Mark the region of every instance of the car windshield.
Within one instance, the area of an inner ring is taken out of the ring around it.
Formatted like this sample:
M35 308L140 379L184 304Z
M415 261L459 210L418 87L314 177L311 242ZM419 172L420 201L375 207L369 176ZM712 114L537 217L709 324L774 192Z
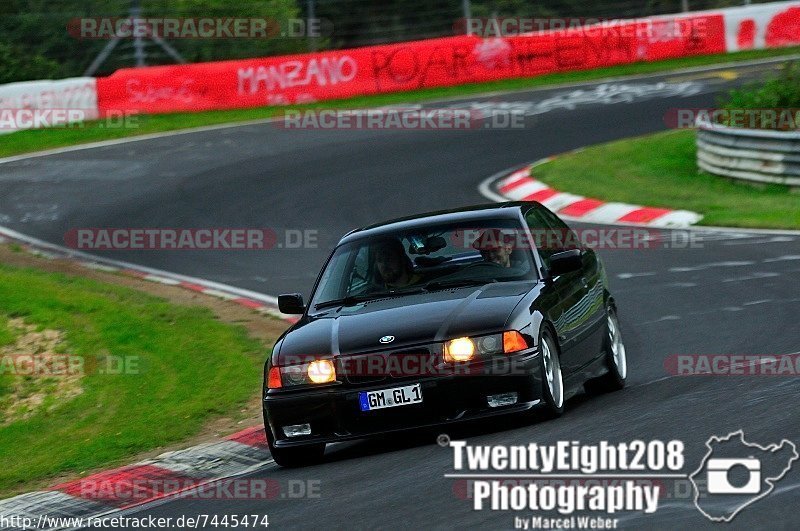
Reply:
M418 227L411 230L360 239L338 247L326 267L311 302L311 309L350 304L370 299L408 294L447 288L537 278L527 238L519 223L512 219L485 220Z

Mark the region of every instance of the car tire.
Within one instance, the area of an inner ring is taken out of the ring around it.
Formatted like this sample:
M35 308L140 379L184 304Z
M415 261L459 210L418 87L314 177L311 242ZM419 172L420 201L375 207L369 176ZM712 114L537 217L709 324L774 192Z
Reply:
M545 327L540 334L539 343L539 355L541 362L542 398L543 405L542 412L546 418L556 418L562 415L564 411L564 385L563 374L561 370L559 350L557 343L550 329Z
M268 444L270 452L275 463L282 467L289 468L296 468L321 462L324 455L325 444L313 444L301 446L284 448L279 448L274 446L268 435Z
M605 363L608 370L607 374L587 383L587 390L596 393L606 393L620 390L625 387L627 376L627 357L615 308L610 305L607 309L607 317L606 334L604 338L604 345Z

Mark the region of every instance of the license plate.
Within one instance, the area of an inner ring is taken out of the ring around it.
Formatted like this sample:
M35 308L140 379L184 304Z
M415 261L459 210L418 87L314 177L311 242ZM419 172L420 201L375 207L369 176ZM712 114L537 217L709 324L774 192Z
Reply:
M420 384L406 386L382 390L363 392L359 392L359 398L361 411L368 411L387 408L422 403L422 397Z

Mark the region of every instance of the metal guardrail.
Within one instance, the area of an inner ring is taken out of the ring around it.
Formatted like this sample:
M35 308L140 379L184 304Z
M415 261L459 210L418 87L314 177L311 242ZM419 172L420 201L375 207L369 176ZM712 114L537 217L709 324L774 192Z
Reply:
M735 179L761 183L776 183L800 188L800 131L792 132L772 131L736 128L711 123L707 121L697 121L697 163L701 169L713 174Z

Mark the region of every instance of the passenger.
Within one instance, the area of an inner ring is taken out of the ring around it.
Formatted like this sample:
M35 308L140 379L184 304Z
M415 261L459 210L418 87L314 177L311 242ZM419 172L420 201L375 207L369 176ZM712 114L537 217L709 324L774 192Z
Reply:
M512 267L511 254L512 256L514 245L514 239L512 235L505 233L498 229L485 229L478 237L472 245L473 248L479 251L485 262L496 264L502 267L507 268Z

